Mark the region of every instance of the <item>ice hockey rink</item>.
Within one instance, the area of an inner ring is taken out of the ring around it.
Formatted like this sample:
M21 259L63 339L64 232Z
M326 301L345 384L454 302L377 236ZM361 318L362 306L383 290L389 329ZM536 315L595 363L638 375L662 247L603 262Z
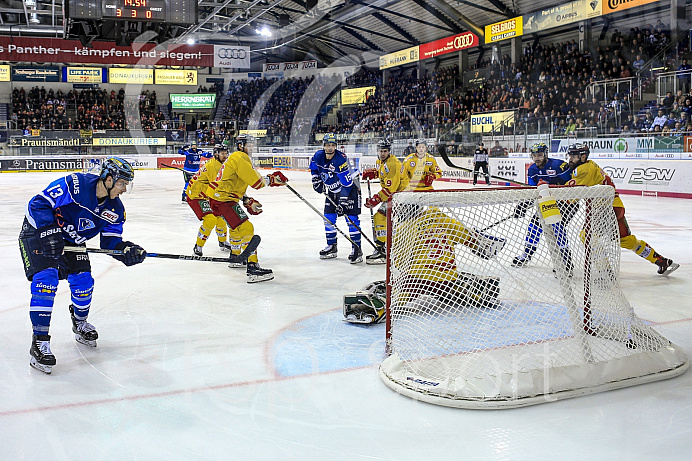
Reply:
M90 255L96 284L90 318L100 334L96 350L76 343L71 332L68 283L60 282L51 325L51 345L58 362L49 376L30 368L29 284L24 277L17 240L27 201L62 173L0 174L0 195L4 198L0 223L1 288L0 321L4 332L0 347L0 460L355 460L662 459L688 459L692 450L692 371L670 380L512 410L461 410L426 404L395 393L382 383L377 370L384 351L385 325L358 326L342 322L342 296L384 276L384 266L350 265L346 258L351 248L341 236L338 259L322 261L317 253L325 244L321 218L286 188L268 188L250 193L263 204L264 214L250 218L262 240L259 250L260 265L274 270L274 281L247 285L244 271L218 263L149 258L142 264L129 268L106 255ZM637 315L692 355L692 200L624 195L628 219L633 233L682 265L670 278L658 276L654 266L625 250L622 254L620 283ZM124 237L152 252L191 254L199 223L187 205L180 203L182 174L175 171L137 171L133 192L122 197L128 214ZM321 210L323 199L311 190L308 172L287 172L295 189ZM205 248L205 256L223 256L213 234ZM370 233L370 213L363 208L362 228ZM436 188L465 187L448 183L436 183Z

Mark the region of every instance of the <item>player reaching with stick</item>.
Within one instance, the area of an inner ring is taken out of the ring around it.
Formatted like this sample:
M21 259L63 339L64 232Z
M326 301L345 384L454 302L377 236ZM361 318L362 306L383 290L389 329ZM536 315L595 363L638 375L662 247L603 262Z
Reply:
M334 226L338 216L344 215L349 225L349 234L353 244L351 253L348 258L351 264L356 264L362 262L360 223L359 215L361 210L361 195L358 178L358 172L350 167L347 156L342 152L336 149L336 137L332 134L328 134L323 137L323 149L318 150L313 156L310 163L313 189L318 193L328 195L325 199L324 215L329 221L324 222L327 245L319 254L321 259L337 258L337 233Z
M393 193L406 189L407 181L403 180L401 172L401 162L393 155L391 155L391 145L389 141L385 139L378 142L378 158L375 168L364 171L362 176L363 180L380 179L381 190L371 198L366 201L365 206L372 209L381 203L373 218L375 229L376 244L378 247L374 253L366 257L366 264L384 264L386 261L386 251L385 247L387 228L387 220L386 215L389 201Z
M119 196L124 192L131 189L135 173L128 162L118 157L111 157L104 161L99 175L74 173L54 181L44 190L29 201L19 238L19 245L27 278L31 283L30 317L33 331L30 353L31 357L30 366L50 375L56 360L50 349L49 327L59 280L67 279L70 287L72 303L69 307L72 321L72 329L78 342L93 347L97 345L98 334L93 325L87 322L94 285L88 253L63 252L66 242L71 246L85 247L86 241L100 234L102 249L121 250L123 254L112 256L129 267L144 261L146 253L140 246L122 239L125 210Z
M236 139L236 151L231 154L220 169L215 180L211 182L205 194L209 197L212 211L216 216L222 216L228 224L231 233L235 232L240 241L241 250L245 250L254 235L254 228L247 215L240 207L239 202L241 201L250 215L258 215L263 211L260 202L246 195L247 188L259 189L268 186L276 187L284 185L289 181L279 170L264 177L254 168L250 157L255 147L254 137L247 135L239 135ZM248 278L247 283L253 283L271 280L274 278L272 270L259 267L256 250L248 258L246 273Z
M631 232L625 216L624 205L616 190L613 206L618 225L621 247L632 251L641 257L658 266L658 274L667 276L678 268L679 264L675 263L670 259L664 257L658 253L646 242L638 239ZM572 177L567 185L579 185L590 186L602 184L614 187L612 180L594 161L588 159L590 151L587 145L582 143L571 144L568 149L569 165L572 170Z

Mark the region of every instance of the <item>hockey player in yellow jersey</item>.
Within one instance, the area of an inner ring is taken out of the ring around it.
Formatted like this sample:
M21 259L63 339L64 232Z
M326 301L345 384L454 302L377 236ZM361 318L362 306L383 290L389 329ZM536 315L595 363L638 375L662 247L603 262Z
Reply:
M393 155L391 155L391 144L387 139L378 141L378 158L375 168L366 170L363 173L362 178L367 180L380 178L381 190L371 198L366 201L365 206L372 209L379 204L381 204L373 217L375 229L376 244L378 247L372 255L366 257L366 264L384 264L386 261L386 253L385 248L387 225L386 213L389 200L393 193L404 190L406 186L406 182L402 181L401 172L401 162Z
M505 240L468 228L461 222L445 214L435 207L424 208L417 205L401 204L392 217L397 221L397 231L393 236L392 246L397 250L392 262L397 271L406 274L404 283L396 287L408 300L423 295L433 295L446 292L455 293L456 302L487 307L496 305L499 292L499 279L492 277L480 277L458 271L456 262L457 254L456 247L461 244L472 254L483 259L493 259L505 245Z
M616 190L613 206L617 220L621 247L630 250L650 262L658 266L658 274L667 276L678 268L679 264L675 263L670 259L664 257L655 251L649 244L632 234L626 219L624 205ZM571 144L568 149L569 165L572 170L572 178L568 181L567 185L579 185L590 186L603 184L614 187L612 180L596 163L588 159L590 151L586 143Z
M427 152L427 146L424 139L416 139L416 152L410 155L403 160L401 170L402 178L405 183L405 190L424 191L433 190L433 181L442 177L442 173L435 159L431 154Z
M233 152L219 170L216 179L209 184L206 193L210 200L210 205L214 214L223 217L231 230L240 241L241 250L245 250L254 234L254 228L247 215L238 204L241 200L249 214L258 216L262 211L262 205L256 200L246 195L248 186L257 189L267 186L283 186L289 181L282 172L277 171L264 177L253 167L250 156L254 150L255 142L253 137L248 135L239 135L236 139L236 146L237 150ZM248 283L254 283L273 279L273 273L271 269L267 269L259 267L256 250L248 257L247 268Z
M193 249L194 255L203 256L203 248L213 228L216 227L216 231L220 248L224 251L229 251L231 247L226 240L227 234L227 224L223 217L214 215L212 212L208 199L205 194L209 184L215 179L219 170L228 157L228 151L226 147L221 145L216 145L214 148L213 157L202 165L197 173L192 176L185 191L187 199L186 201L197 217L202 223L199 229L196 243ZM235 254L241 253L239 249Z

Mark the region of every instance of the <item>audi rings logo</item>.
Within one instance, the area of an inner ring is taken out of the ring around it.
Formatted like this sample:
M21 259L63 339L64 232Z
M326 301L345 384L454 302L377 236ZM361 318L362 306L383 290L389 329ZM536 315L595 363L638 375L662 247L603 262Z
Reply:
M245 59L247 56L247 52L245 49L229 48L220 48L217 52L217 56L222 59Z
M456 49L465 48L469 47L473 45L475 36L471 33L467 34L461 35L454 38L454 48Z

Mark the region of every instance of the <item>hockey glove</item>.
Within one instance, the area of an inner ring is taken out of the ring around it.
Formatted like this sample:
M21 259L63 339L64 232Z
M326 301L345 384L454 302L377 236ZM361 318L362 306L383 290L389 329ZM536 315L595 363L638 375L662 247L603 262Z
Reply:
M243 204L247 210L249 214L253 215L257 215L263 212L261 203L254 199L250 197L245 196L243 199Z
M40 240L42 255L49 258L57 259L62 255L64 247L64 242L61 229L56 223L52 223L36 230L35 236Z
M540 180L537 184L537 186L539 186L545 184L549 184L548 182L544 180Z
M280 171L277 171L268 175L267 174L268 185L272 187L276 187L284 185L288 182L288 178Z
M379 195L378 193L371 198L366 201L365 206L365 207L369 208L373 208L383 201L382 200Z
M433 182L436 178L436 176L432 173L426 173L423 177L421 181L422 184L427 187L432 186Z
M313 175L312 178L312 186L315 192L319 193L317 194L322 194L324 190L324 184L320 177L317 175Z
M530 206L532 202L530 201L523 201L516 205L513 216L516 219L522 218L526 215L527 211Z
M373 180L378 178L379 174L377 169L371 168L372 169L367 169L363 172L362 177L363 180Z
M129 267L143 262L147 254L145 250L140 246L128 241L122 241L115 246L115 249L124 252L120 255L113 255L114 258L122 262Z

